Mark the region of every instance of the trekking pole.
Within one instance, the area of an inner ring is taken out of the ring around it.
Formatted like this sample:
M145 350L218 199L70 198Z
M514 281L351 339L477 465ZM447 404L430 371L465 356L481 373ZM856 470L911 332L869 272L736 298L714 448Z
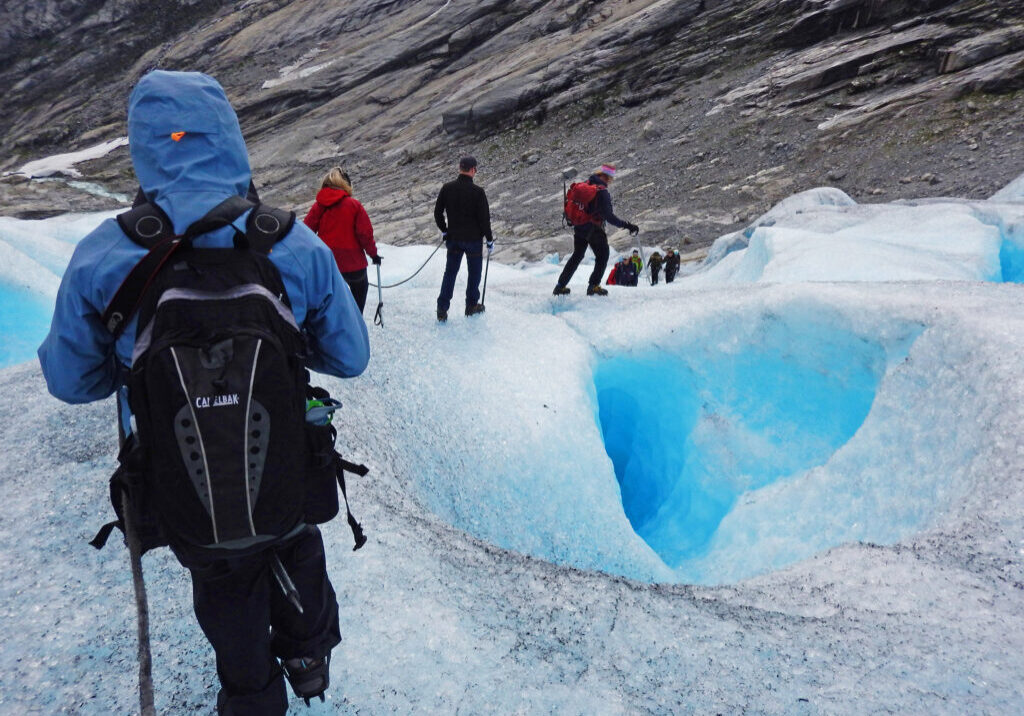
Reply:
M277 582L287 600L296 608L299 614L303 614L304 612L297 589L280 560L276 552L271 551L270 566Z
M129 552L137 615L138 655L139 667L139 688L140 710L142 716L156 716L152 675L152 659L150 645L148 603L141 562L141 548L132 521L129 495L123 492L122 511L125 527L125 537Z
M641 241L637 237L637 245L641 256L641 260L649 280L650 278L650 268L647 262L642 245Z
M152 675L152 661L149 630L149 620L148 601L141 562L142 550L134 527L129 495L125 490L122 494L122 509L125 539L129 552L137 616L137 628L139 675L139 695L141 716L156 716ZM120 391L116 399L119 440L122 447L127 438L122 417L122 405Z
M382 327L384 326L382 312L382 295L381 274L380 263L376 264L378 282L377 280L378 296L378 305L375 313L374 320L375 325Z
M485 273L482 292L480 305L483 306L485 305L487 278L489 268L489 264L492 250L489 248L488 250L486 263L485 268Z

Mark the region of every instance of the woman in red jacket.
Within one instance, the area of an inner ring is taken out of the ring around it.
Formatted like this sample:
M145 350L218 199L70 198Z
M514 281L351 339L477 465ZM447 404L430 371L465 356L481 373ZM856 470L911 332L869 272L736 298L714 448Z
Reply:
M364 308L368 289L367 264L366 255L378 266L381 262L373 237L373 229L367 213L361 203L352 197L352 189L349 177L342 169L335 167L324 178L314 204L304 220L305 224L316 233L333 252L338 268L349 287L361 312Z

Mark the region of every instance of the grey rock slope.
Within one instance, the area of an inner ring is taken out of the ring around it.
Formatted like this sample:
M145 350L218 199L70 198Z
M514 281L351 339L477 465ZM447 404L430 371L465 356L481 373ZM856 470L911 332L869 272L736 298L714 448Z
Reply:
M126 93L148 68L203 70L221 80L238 108L264 198L304 211L325 168L346 164L384 242L434 241L430 212L433 195L461 152L472 151L482 160L479 181L489 189L499 239L525 242L507 249L506 259L565 249L565 234L560 232L561 170L570 165L583 173L603 161L626 169L614 192L618 213L643 225L645 244L704 244L795 190L832 183L860 200L943 194L986 196L1022 171L1020 116L1024 103L1024 8L1017 0L926 0L918 2L863 0L353 0L327 3L310 0L203 1L53 0L7 5L0 13L0 79L8 89L0 114L0 170L11 172L33 159L123 136ZM118 202L53 182L42 184L9 177L0 183L2 213L34 217L73 208L110 208ZM85 179L116 193L131 195L133 182L126 148L78 166Z

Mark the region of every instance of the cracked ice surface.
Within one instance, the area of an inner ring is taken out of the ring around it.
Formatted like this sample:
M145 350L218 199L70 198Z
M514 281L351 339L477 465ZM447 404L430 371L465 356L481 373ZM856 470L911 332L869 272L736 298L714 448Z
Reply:
M322 380L345 403L338 440L347 457L371 465L371 476L350 481L353 507L372 540L357 554L341 521L325 527L330 569L342 606L343 644L335 653L329 702L307 713L391 712L544 713L1017 713L1024 707L1024 501L1017 478L1023 472L1024 382L1019 378L1024 345L1020 286L981 281L853 279L848 253L837 252L832 271L807 282L678 281L670 286L613 287L607 299L586 298L579 277L568 300L550 296L559 266L490 267L487 314L438 326L432 312L442 266L435 262L409 284L385 295L385 328L371 328L373 357L366 375L352 381ZM886 362L869 413L852 437L819 467L746 494L724 520L707 557L732 572L748 554L806 550L787 565L726 586L688 586L634 533L622 510L614 469L603 448L593 377L601 360L652 350L672 352L687 344L704 345L709 360L757 337L767 315L793 329L824 320L907 356ZM84 543L107 517L106 486L116 441L111 403L67 407L46 396L38 368L31 363L0 370L1 484L0 558L7 567L0 594L5 629L0 713L128 713L134 711L134 629L126 551L115 540L101 553ZM216 683L212 656L191 616L188 582L172 558L162 551L145 557L153 620L157 710L165 713L210 712ZM431 249L383 247L385 284L411 274ZM973 270L991 261L990 220L971 229L962 264ZM918 250L928 267L952 268L952 242L927 234ZM910 235L898 239L898 263L916 260ZM872 271L895 273L889 252L876 251ZM930 208L950 212L951 225L965 217L961 201ZM1016 208L990 206L1008 227Z

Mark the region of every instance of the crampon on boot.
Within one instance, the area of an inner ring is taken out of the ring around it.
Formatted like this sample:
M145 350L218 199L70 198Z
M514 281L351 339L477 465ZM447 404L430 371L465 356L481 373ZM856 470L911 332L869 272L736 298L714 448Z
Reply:
M608 291L599 285L595 285L591 286L587 289L587 296L608 296Z
M320 658L296 658L284 660L282 665L287 679L296 695L304 700L308 707L311 699L319 697L321 702L325 701L324 694L329 685L329 667L330 655Z

